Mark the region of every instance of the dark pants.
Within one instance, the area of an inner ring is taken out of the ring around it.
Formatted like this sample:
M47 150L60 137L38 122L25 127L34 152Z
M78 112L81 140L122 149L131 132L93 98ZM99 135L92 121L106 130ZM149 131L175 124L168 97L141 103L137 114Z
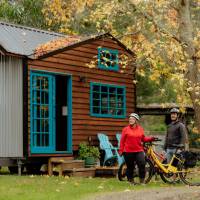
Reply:
M135 166L135 164L137 164L139 171L139 177L140 179L144 179L145 177L145 157L144 152L141 152L127 153L126 152L122 155L124 155L124 157L127 167L127 176L128 180L132 180L133 178L133 174Z

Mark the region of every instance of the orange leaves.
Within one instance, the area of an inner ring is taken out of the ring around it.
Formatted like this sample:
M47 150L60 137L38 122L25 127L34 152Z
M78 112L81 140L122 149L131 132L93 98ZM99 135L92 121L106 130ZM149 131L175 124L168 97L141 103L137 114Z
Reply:
M178 14L176 10L174 9L169 9L167 13L167 15L172 21L176 21L178 16Z
M176 29L178 26L178 14L176 10L174 9L169 9L166 13L166 18L165 16L166 22L168 22L169 25Z
M193 127L192 132L192 133L199 134L198 128L197 127ZM198 138L198 140L199 140L199 139Z
M49 27L52 27L58 24L61 24L60 30L62 28L61 32L70 33L72 32L69 30L69 26L70 18L72 14L72 11L67 3L61 0L45 0L44 2L44 6L43 11L42 11L46 19L47 23ZM65 24L64 26L62 25Z
M55 27L59 27L59 31L62 32L70 34L75 33L75 30L73 30L72 31L71 26L74 20L79 14L83 12L88 8L92 7L94 3L94 0L70 0L66 1L62 0L45 0L44 3L43 13L46 19L48 26L52 27L57 26Z
M79 13L83 12L86 8L87 7L92 7L94 3L94 0L72 0L71 3L72 7L71 8L75 10L76 10L77 13Z
M47 43L41 45L36 48L34 54L35 57L38 57L52 51L63 48L67 46L80 41L81 39L81 37L77 36L68 36L68 37L56 39L57 40L53 40Z
M87 0L86 3L86 4L88 7L92 7L94 4L94 0Z
M98 62L97 58L93 60L92 59L90 63L86 63L85 66L91 69L94 68L96 68Z

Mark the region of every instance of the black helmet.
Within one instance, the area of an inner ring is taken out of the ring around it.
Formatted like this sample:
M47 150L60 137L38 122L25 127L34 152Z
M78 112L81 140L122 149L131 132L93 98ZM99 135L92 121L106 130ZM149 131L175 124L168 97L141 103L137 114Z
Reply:
M179 109L175 108L172 108L170 111L170 113L179 113L180 112Z

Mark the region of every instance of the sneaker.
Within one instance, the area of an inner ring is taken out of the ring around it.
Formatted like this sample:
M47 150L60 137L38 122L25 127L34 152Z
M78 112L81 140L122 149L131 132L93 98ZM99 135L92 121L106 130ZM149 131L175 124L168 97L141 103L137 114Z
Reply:
M140 185L145 185L145 179L143 178L141 179L140 180Z
M136 182L135 184L134 179L130 179L128 180L131 185L136 185Z
M132 185L137 185L139 184L133 181L129 183Z

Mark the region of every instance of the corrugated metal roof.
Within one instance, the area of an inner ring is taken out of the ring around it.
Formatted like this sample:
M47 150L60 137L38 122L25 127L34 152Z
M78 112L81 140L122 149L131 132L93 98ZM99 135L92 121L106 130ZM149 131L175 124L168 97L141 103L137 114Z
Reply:
M97 35L83 36L72 36L51 32L46 31L38 29L12 24L0 21L0 51L3 48L7 52L19 55L27 56L30 58L35 58L46 55L50 55L51 53L55 53L70 46L72 46L89 40L98 38L103 36L110 37L114 40L127 51L134 56L134 53L130 50L123 44L109 33L102 33ZM64 42L59 43L63 40Z
M20 55L24 55L27 56L33 54L35 49L40 45L55 39L60 38L65 36L67 35L59 34L54 32L50 32L28 27L7 23L0 21L0 46L2 46L7 52L16 54Z

